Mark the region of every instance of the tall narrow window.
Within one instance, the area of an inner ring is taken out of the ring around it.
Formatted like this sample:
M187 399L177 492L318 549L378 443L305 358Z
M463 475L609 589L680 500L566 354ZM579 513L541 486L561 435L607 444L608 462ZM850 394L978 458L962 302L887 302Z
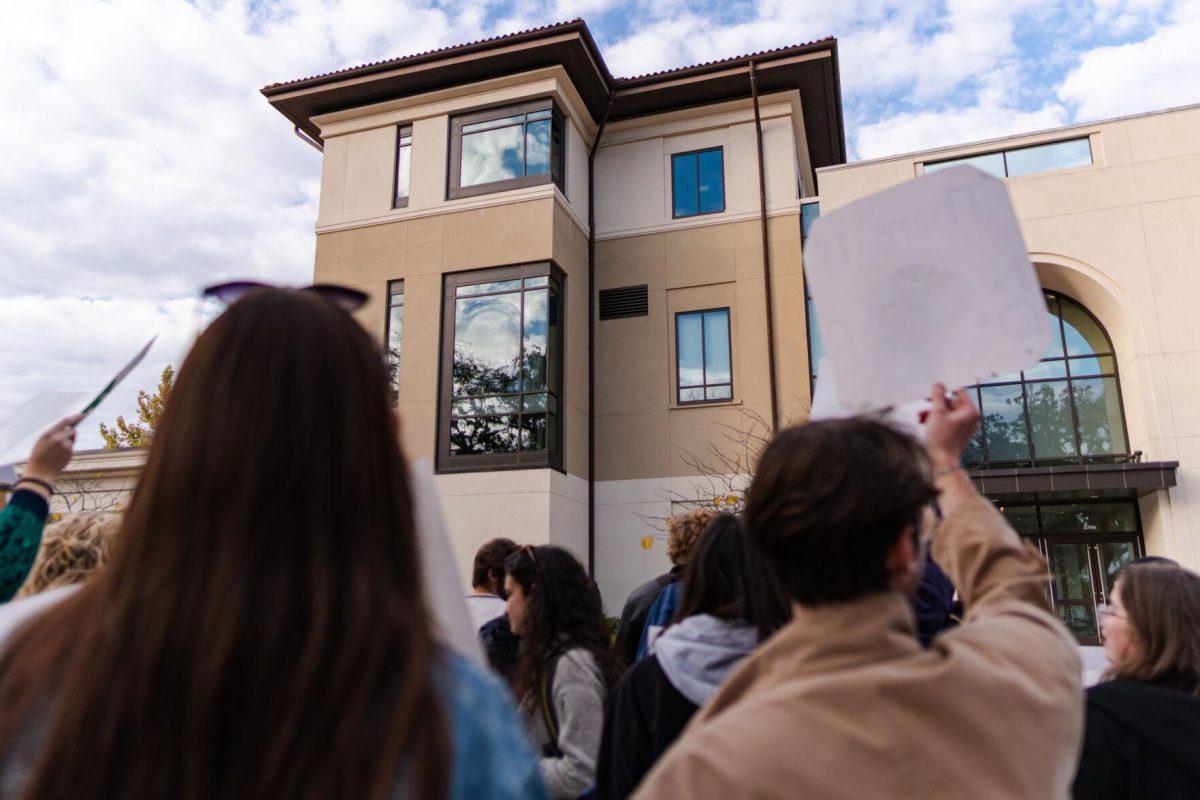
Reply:
M561 272L546 262L526 266L447 275L444 279L443 378L441 397L442 441L439 447L439 468L444 471L547 466L562 468L561 428L562 366Z
M723 164L723 149L719 147L698 151L672 155L673 214L675 218L722 212L725 208Z
M407 207L410 189L412 137L412 125L405 125L398 128L394 204L394 208Z
M810 398L814 391L820 362L824 355L823 342L815 310L815 305L810 294L806 276L804 276L804 283L808 349L810 370ZM802 248L806 242L813 224L820 217L820 207L819 202L809 202L801 204L801 226Z
M564 117L549 98L520 105L474 113L454 118L451 122L451 153L448 198L452 199L549 183L564 187Z
M386 344L386 358L391 396L394 405L398 400L401 347L404 304L404 280L396 280L388 283L388 307L385 336Z
M679 404L732 400L731 344L728 308L708 310L676 314L676 347L678 398Z

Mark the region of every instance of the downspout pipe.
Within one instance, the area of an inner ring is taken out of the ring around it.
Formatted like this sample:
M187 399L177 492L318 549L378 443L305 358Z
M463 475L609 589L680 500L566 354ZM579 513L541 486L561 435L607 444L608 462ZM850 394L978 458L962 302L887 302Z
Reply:
M588 484L588 558L587 562L589 578L595 579L595 340L596 306L595 253L595 220L594 161L615 97L611 94L588 154Z
M302 130L298 124L294 128L294 132L296 136L323 154L323 144L322 144L314 139Z
M767 330L767 352L769 377L772 433L778 431L779 421L775 353L775 346L769 241L767 222L767 208L765 190L765 171L763 137L756 74L756 64L752 59L749 63L749 74L756 132L760 206L760 224L763 253L763 270L766 324Z

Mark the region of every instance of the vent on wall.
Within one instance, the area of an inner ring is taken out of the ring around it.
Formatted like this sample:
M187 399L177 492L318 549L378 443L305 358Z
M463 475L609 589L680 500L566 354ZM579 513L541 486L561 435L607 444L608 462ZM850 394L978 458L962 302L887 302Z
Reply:
M639 285L602 290L599 293L599 319L604 320L637 316L644 316L648 314L648 285Z

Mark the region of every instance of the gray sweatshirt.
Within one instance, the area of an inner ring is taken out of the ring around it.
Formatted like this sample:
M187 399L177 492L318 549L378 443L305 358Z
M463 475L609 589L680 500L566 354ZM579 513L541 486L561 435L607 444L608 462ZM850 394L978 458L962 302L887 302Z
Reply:
M575 798L594 783L604 719L604 707L607 691L602 676L593 656L586 649L576 648L567 651L558 659L551 692L559 730L558 748L564 754L558 758L541 757L540 770L550 798ZM532 742L539 751L551 740L545 724L539 700L535 698L521 705Z

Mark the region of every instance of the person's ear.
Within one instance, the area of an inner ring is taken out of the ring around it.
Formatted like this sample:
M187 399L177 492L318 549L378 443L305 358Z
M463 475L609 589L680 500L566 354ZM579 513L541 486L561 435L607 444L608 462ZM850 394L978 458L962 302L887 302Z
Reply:
M892 589L907 590L913 582L913 576L919 567L918 559L919 555L914 528L910 525L905 525L900 532L887 554L886 561L886 567Z

